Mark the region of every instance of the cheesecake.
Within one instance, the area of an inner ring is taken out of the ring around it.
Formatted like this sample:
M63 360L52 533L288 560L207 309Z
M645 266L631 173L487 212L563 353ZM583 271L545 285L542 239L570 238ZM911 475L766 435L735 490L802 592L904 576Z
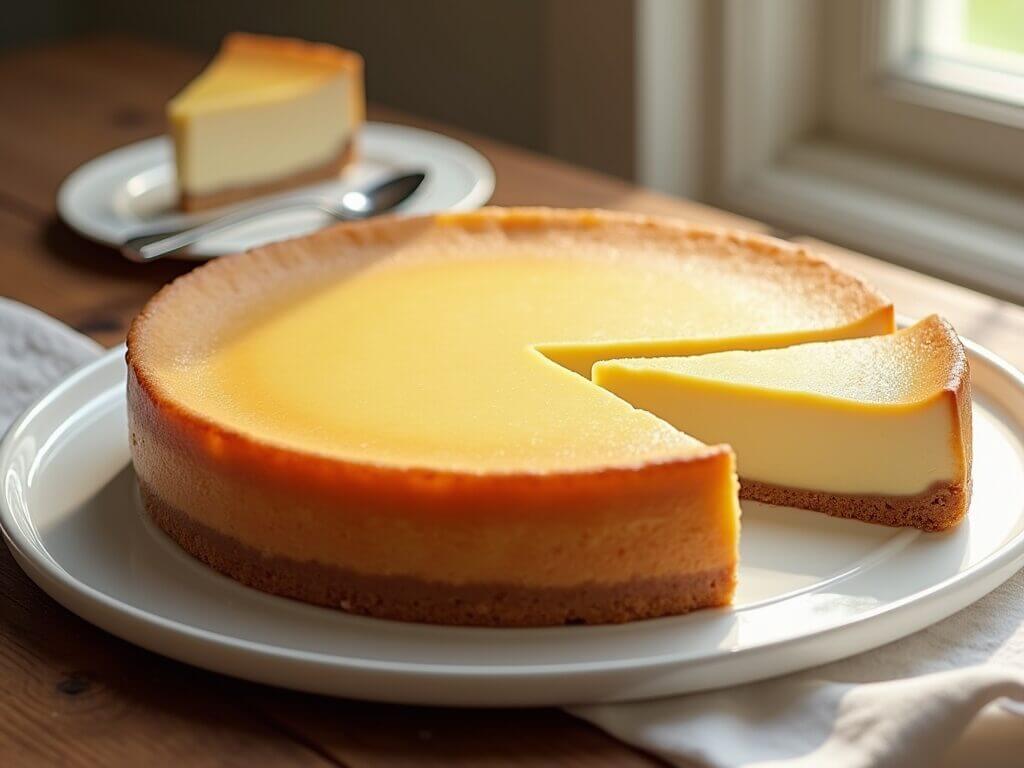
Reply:
M168 103L167 116L173 141L180 205L185 211L198 211L335 177L355 158L355 137L364 120L363 61L358 54L325 44L314 44L298 40L237 33L227 36L212 63Z
M462 625L519 626L622 622L729 604L735 586L740 516L734 452L724 441L701 440L590 380L594 364L604 360L764 349L893 333L893 307L879 292L801 247L770 238L627 214L539 209L485 209L477 212L346 224L208 263L162 289L134 321L128 337L128 410L132 455L145 507L156 524L189 553L223 573L260 590L360 614L400 620Z
M687 357L603 361L593 367L593 381L639 408L655 414L704 442L729 444L737 454L742 498L812 510L883 524L933 530L949 529L965 516L970 495L971 421L969 366L963 346L950 324L932 315L913 326L889 335L760 351L735 351Z

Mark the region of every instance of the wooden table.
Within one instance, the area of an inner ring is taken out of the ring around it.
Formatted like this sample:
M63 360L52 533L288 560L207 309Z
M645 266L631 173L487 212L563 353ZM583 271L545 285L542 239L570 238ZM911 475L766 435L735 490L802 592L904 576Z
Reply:
M515 765L648 766L661 763L556 710L470 711L377 705L299 694L233 680L170 661L134 647L98 630L55 604L21 573L4 547L0 550L0 764L139 765L182 763L186 765L505 766ZM40 308L109 346L122 341L129 320L158 287L191 267L182 263L129 264L110 249L82 240L56 218L54 204L58 184L73 168L106 150L163 132L163 103L203 65L197 55L122 39L79 42L3 55L0 68L0 293ZM604 207L673 215L693 220L764 230L764 226L715 209L639 190L633 186L456 130L441 129L479 148L493 163L499 180L493 203ZM859 255L821 245L888 292L902 312L916 316L939 310L963 332L1024 367L1024 309ZM373 118L437 127L379 108Z

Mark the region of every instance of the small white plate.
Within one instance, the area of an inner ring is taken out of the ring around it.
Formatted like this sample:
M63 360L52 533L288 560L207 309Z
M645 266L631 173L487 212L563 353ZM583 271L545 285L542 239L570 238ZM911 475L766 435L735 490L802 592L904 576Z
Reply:
M506 630L426 626L356 617L267 595L239 585L192 560L146 520L137 496L127 440L123 348L113 351L58 386L15 423L0 447L0 517L10 550L27 573L56 600L98 626L156 652L209 669L265 683L356 698L443 705L543 705L646 698L743 683L817 665L882 645L944 618L981 597L1024 565L1024 376L979 347L969 345L975 394L974 497L968 519L952 533L934 534L875 526L789 509L744 503L740 588L734 607L617 626Z
M174 207L177 195L172 143L168 137L161 136L119 148L84 164L66 178L58 191L57 210L66 223L85 237L115 247L143 228L171 229L197 223L203 218L178 212ZM340 196L343 192L397 172L422 170L427 176L419 190L395 211L405 214L423 214L447 210L461 211L477 209L489 200L496 184L493 168L479 152L456 140L431 132L404 126L371 122L364 125L359 137L359 158L340 178L301 189L303 193L314 191ZM193 258L205 258L240 251L267 242L304 234L331 222L330 217L316 211L292 210L243 225L203 240L188 255Z

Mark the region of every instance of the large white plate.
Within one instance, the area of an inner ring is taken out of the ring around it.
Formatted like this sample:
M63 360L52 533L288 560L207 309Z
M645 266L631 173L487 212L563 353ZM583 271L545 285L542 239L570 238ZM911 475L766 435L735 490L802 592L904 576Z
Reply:
M15 423L0 447L0 517L10 549L26 572L60 603L106 630L159 653L230 675L310 691L396 702L471 705L538 705L645 698L741 683L817 665L881 645L944 618L990 591L1024 565L1024 376L973 344L970 349L975 391L974 498L968 520L950 534L928 534L834 519L814 513L745 503L740 588L734 607L620 626L505 630L424 626L350 616L249 590L193 561L146 521L136 493L126 433L124 348L115 350L61 384Z
M172 144L167 136L161 136L119 148L84 164L67 177L58 191L57 210L67 224L90 239L115 247L144 228L170 229L200 222L202 218L183 214L174 209L177 193ZM404 126L370 122L362 128L359 138L359 159L340 178L301 189L302 194L315 191L339 196L350 188L363 186L392 173L421 170L427 175L423 184L396 212L407 214L423 214L446 210L472 210L488 202L496 183L492 166L479 152L460 142L436 133ZM203 258L240 251L266 242L304 234L331 222L330 218L316 211L293 210L267 217L208 238L189 251L189 256ZM297 193L293 190L280 196Z

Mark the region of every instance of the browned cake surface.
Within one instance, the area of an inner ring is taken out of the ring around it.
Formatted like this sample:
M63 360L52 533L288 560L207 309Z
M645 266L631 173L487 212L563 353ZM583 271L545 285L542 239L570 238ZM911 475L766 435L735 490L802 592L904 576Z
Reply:
M941 531L955 526L966 514L971 489L959 484L944 484L935 486L920 494L912 496L848 495L784 487L741 479L740 498L776 505L800 508L821 512L834 516L899 527L913 527L928 531Z
M310 561L302 562L279 556L268 556L198 522L164 502L141 484L144 506L156 524L191 555L224 574L261 591L363 615L405 621L442 624L505 627L619 623L684 613L701 608L728 605L734 590L736 575L733 567L668 578L644 579L618 584L590 583L570 588L537 588L498 583L461 585L426 581L410 577L367 574Z
M250 185L222 190L213 193L194 195L182 191L179 204L184 211L193 212L229 205L250 198L268 195L295 187L308 185L338 176L346 166L353 162L356 156L355 140L350 140L340 150L337 155L322 165L263 184Z

